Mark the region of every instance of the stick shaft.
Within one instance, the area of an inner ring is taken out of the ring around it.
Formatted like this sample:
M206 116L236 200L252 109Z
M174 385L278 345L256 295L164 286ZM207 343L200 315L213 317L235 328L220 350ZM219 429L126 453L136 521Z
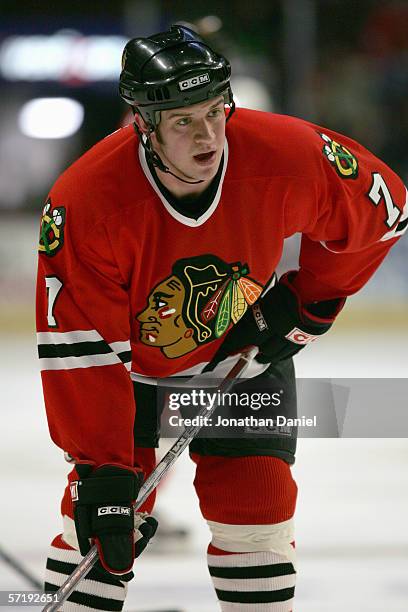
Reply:
M135 511L139 508L157 486L160 481L202 427L199 425L194 425L186 428L182 434L161 460L155 469L145 481L140 490L135 505ZM78 584L89 572L98 559L98 553L95 544L55 594L57 601L49 603L43 608L43 612L56 612L66 600ZM258 351L258 347L252 347L241 354L239 359L223 380L217 390L220 394L228 392L233 386L237 378L242 375ZM210 409L205 405L195 416L211 416L218 406L216 401ZM201 423L201 418L196 420Z
M161 460L155 469L146 480L139 492L135 506L135 511L144 503L152 491L155 489L162 478L200 430L202 425L191 425L185 429L182 434ZM223 380L217 389L220 394L228 392L233 386L237 378L242 374L258 351L256 347L249 349L248 353L243 353L238 361ZM202 422L200 417L210 417L219 405L215 401L212 407L203 406L196 416L198 422Z

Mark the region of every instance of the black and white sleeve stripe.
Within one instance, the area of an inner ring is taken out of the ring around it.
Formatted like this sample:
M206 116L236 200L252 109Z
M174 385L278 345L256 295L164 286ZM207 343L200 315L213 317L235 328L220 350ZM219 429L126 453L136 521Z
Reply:
M38 351L41 370L63 370L111 365L122 363L129 372L131 368L131 350L130 341L120 341L107 343L96 330L78 330L66 332L37 332Z

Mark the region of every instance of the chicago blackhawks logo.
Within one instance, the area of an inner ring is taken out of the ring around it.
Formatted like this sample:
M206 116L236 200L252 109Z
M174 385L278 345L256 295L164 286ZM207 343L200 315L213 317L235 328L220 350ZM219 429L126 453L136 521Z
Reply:
M235 324L244 314L249 306L257 300L264 287L249 277L248 265L237 262L229 264L213 255L204 255L187 259L178 260L172 267L172 274L157 284L151 291L146 308L135 317L140 323L140 339L143 344L159 348L166 357L171 358L179 357L192 351L198 346L222 336L228 328L231 322Z
M39 252L51 256L55 255L60 250L63 245L65 218L65 207L57 207L52 209L51 199L49 198L44 207L41 222L39 244Z
M320 136L326 143L323 148L323 152L329 161L334 167L339 175L343 178L350 178L355 179L358 175L358 162L355 156L344 146L331 139L330 137L323 133L319 133Z

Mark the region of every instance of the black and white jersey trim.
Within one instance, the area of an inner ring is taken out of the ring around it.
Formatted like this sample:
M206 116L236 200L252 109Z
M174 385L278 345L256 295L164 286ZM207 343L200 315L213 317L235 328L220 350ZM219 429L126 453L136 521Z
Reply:
M42 371L51 370L62 370L110 365L121 363L130 371L131 365L131 352L130 341L122 341L107 343L96 330L78 330L67 332L37 332L38 352Z
M191 218L184 215L175 209L162 193L153 176L146 160L144 148L140 143L139 147L139 158L142 169L148 180L167 211L173 218L184 225L191 227L198 227L205 223L213 215L219 204L221 197L222 189L228 163L228 143L225 139L224 150L224 163L218 188L211 204L201 216L197 219Z

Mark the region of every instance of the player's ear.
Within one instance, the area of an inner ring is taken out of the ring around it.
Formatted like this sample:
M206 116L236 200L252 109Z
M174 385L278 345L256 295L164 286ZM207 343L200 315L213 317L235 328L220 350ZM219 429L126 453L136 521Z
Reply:
M135 110L134 120L140 131L144 134L148 134L149 130L149 129L146 123L143 118L137 110Z

